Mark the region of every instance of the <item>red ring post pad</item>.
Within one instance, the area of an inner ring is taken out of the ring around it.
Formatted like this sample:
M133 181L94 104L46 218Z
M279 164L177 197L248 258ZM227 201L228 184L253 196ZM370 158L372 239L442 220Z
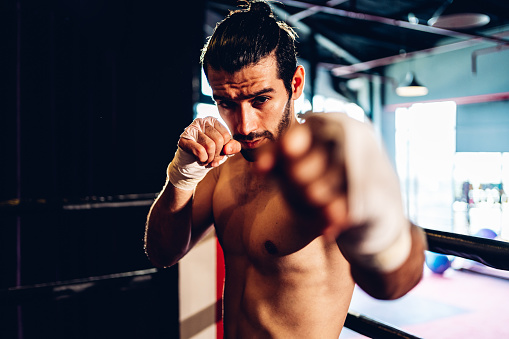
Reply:
M494 268L509 271L509 243L501 241L441 231L427 229L423 228L427 238L428 246L429 251L448 255L452 255L475 261Z

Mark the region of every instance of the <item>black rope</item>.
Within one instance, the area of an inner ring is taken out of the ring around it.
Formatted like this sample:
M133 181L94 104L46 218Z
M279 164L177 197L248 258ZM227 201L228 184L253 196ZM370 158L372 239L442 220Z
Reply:
M88 210L94 209L109 208L135 207L142 206L150 206L154 201L158 194L154 193L146 193L142 194L129 194L105 196L90 196L82 198L42 198L20 199L13 199L0 201L0 216L15 215L22 215L38 213L49 213L61 211Z
M371 338L390 339L418 339L420 338L406 332L397 328L379 321L366 317L366 316L349 311L346 318L344 326L358 333L366 336Z
M448 255L452 255L475 261L497 269L509 270L509 243L501 241L477 237L427 229L422 229L425 231L428 243L428 247L429 251Z
M154 268L150 269L119 273L64 281L60 281L23 286L13 287L0 290L0 299L10 304L18 304L47 298L54 299L58 299L74 297L78 296L82 297L105 290L110 291L118 290L137 289L141 288L151 281L160 271Z

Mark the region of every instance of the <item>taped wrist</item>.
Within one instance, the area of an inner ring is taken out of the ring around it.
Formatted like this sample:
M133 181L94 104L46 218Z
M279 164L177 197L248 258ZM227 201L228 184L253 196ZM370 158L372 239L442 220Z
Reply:
M212 168L207 166L200 165L196 160L195 156L185 151L178 147L174 157L167 169L168 179L174 187L185 190L193 190ZM192 140L196 142L198 139L199 133L204 131L207 124L214 126L217 119L213 117L209 116L208 117L195 119L183 132L180 137L184 139ZM224 163L229 156L225 156L220 162L220 164Z
M411 250L412 242L411 238L410 225L406 220L402 222L403 227L392 227L392 231L391 229L385 231L391 234L392 239L384 235L380 237L376 234L383 229L375 229L379 226L368 228L362 236L356 236L346 235L341 240L343 244L342 248L350 258L363 267L386 273L394 271L402 265L409 257Z
M190 154L178 147L178 148L172 161L169 165L167 171L168 179L174 187L184 190L193 190L212 168L209 168L199 164L196 160L196 157L192 154Z

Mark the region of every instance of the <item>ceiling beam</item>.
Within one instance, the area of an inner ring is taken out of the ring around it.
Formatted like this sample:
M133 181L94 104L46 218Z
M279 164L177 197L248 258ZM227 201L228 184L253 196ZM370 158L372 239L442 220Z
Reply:
M422 100L389 105L384 106L384 111L389 112L394 112L398 108L404 108L409 107L417 103L432 103L439 102L454 101L458 105L462 105L482 103L500 101L509 101L509 92L502 92L500 93L492 93L488 94L459 97L448 98L427 100Z
M301 32L307 36L311 34L315 34L315 39L318 44L332 53L350 63L355 64L360 62L360 60L333 41L323 35L319 33L314 33L312 29L308 26L303 23L299 20L294 20L290 14L284 10L278 7L273 6L273 11L280 20L286 21L289 25L297 28Z
M410 58L415 58L449 52L469 47L482 42L483 40L479 38L467 40L458 42L417 51L387 57L359 63L345 66L340 65L331 69L331 73L336 76L344 76L355 73L366 71L377 67L384 66L407 60ZM509 32L507 31L492 35L495 37L502 37L507 36Z
M380 23L428 33L451 37L469 39L481 39L484 41L500 44L509 45L509 41L495 37L464 33L430 26L417 23L411 23L407 21L393 19L369 14L344 10L325 6L321 6L304 2L292 0L278 0L278 3L294 7L307 9L312 8L316 12L320 12L328 14L360 20Z
M318 11L319 11L319 6L313 6L302 11L294 14L289 17L289 20L295 21L299 21L314 14ZM325 4L329 7L333 7L345 2L350 1L348 0L330 0Z

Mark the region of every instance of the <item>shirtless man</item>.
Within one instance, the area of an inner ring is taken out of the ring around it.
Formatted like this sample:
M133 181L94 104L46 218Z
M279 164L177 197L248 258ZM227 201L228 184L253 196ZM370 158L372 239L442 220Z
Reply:
M390 299L402 296L418 283L422 275L425 243L421 232L405 219L397 179L370 126L353 120L342 114L313 114L301 125L294 115L294 102L303 93L304 69L296 63L293 30L274 18L268 4L254 1L247 9L233 13L218 26L203 51L202 60L220 114L230 131L213 118L197 119L182 133L175 156L168 167L166 184L153 205L148 216L145 241L146 252L155 266L162 267L172 266L214 227L224 253L226 275L224 289L224 338L338 338L348 310L355 282L375 298Z

